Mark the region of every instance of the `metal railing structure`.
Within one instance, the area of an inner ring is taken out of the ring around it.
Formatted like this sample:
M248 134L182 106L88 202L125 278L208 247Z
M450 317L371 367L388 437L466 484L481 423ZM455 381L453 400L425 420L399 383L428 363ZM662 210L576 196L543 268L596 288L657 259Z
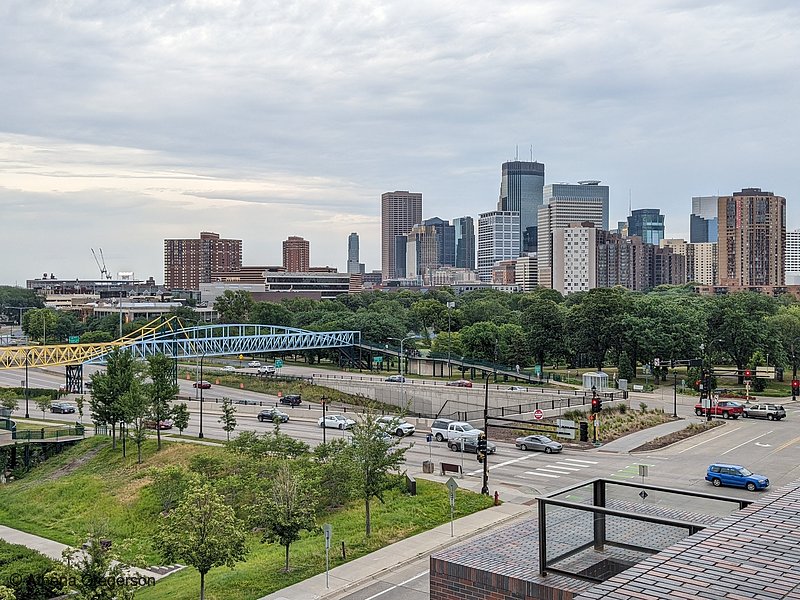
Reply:
M37 429L14 430L12 436L15 441L52 441L56 442L61 441L70 441L76 438L83 438L85 430L84 426L77 426L73 427L44 427Z
M751 501L704 493L631 482L597 478L538 498L539 574L554 573L594 582L602 582L644 559L705 528L735 511L747 507Z

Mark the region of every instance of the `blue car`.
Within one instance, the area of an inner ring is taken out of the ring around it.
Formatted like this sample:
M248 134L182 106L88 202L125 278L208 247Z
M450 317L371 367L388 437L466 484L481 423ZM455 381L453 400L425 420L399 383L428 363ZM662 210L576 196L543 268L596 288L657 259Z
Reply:
M726 486L745 488L750 491L765 489L769 486L769 481L767 477L753 473L744 467L739 465L725 464L713 464L708 467L705 479L711 482L715 487Z

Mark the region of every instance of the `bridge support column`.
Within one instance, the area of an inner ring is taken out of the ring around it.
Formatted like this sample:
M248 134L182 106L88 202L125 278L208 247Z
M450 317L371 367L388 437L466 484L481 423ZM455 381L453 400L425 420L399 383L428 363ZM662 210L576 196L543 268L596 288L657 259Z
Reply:
M83 367L82 363L77 365L66 365L65 371L66 377L66 388L67 392L72 393L83 394Z

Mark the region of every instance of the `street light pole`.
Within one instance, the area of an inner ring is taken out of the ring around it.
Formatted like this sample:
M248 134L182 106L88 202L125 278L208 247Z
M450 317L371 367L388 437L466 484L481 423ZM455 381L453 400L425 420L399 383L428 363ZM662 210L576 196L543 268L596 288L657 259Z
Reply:
M488 445L488 405L489 379L490 375L488 371L485 374L486 381L485 382L485 391L484 414L484 433L485 437ZM489 496L488 475L488 460L489 454L488 449L484 456L481 494Z
M448 314L448 378L452 376L451 357L451 311L455 306L455 302L447 302Z
M204 438L203 429L203 364L205 353L203 353L200 360L200 382L197 384L199 388L200 392L200 413L199 438Z
M673 369L674 384L673 411L673 417L677 419L677 372Z
M25 355L25 419L31 418L29 416L29 383L28 374L29 350L26 350Z

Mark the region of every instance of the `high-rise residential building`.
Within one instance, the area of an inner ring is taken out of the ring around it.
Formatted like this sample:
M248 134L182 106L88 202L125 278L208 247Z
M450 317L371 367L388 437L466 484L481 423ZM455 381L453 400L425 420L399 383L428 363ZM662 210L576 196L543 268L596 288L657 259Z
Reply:
M648 278L648 289L663 285L682 285L686 283L686 256L677 252L672 247L666 246L661 247L653 245L646 245L649 253Z
M692 197L692 212L690 216L690 243L697 243L718 242L718 196Z
M300 273L305 272L309 272L310 248L309 242L303 238L298 236L290 236L282 243L283 259L283 265L287 272Z
M359 248L359 237L357 233L353 232L348 236L347 273L350 274L363 274L365 271L364 264L360 263Z
M407 237L405 278L417 279L425 283L430 283L430 272L442 266L439 260L440 245L439 240L439 233L436 226L419 224L414 226Z
M405 276L398 273L398 266L405 271L405 256L402 261L397 260L396 252L398 247L398 238L403 238L402 244L405 245L405 238L414 226L422 222L422 194L405 191L384 192L381 197L382 248L382 275L384 280Z
M433 227L436 230L439 266L455 266L456 259L455 256L455 227L448 221L436 217L423 220L422 225Z
M652 247L643 243L642 239L637 236L630 237L599 230L598 235L597 260L597 287L610 287L621 286L634 291L645 291L649 286L648 263L649 265L648 249Z
M708 243L701 243L689 244L687 248L687 281L709 286L718 285L719 281L718 274L718 243L706 242Z
M519 257L516 262L515 269L516 283L522 292L529 292L536 288L538 284L538 265L535 253L531 253Z
M219 234L211 232L201 232L199 239L164 239L164 250L165 287L172 289L198 290L201 283L210 283L214 272L235 270L242 266L242 240L221 239Z
M557 227L552 230L552 288L564 295L589 290L597 287L597 236L598 230L592 221L581 223L573 223L566 227Z
M800 228L786 232L785 274L785 285L800 285Z
M455 266L461 268L475 270L476 243L475 236L474 220L470 215L453 219L455 252Z
M637 236L641 237L644 243L658 246L664 238L664 216L660 214L660 209L637 209L632 211L628 219L628 236Z
M608 230L608 218L609 190L608 186L600 186L599 181L592 180L571 184L549 184L544 187L544 204L539 208L538 221L538 249L537 253L539 286L552 288L552 267L551 260L552 232L557 228L566 228L577 223L592 222L596 229Z
M719 278L721 286L784 286L786 230L786 199L757 188L746 188L729 196L720 197L718 203L719 227L718 255L719 261Z
M519 221L519 213L515 211L493 211L479 215L478 228L477 269L481 281L492 282L492 270L495 262L517 258L519 254L519 238L520 234Z
M500 195L497 207L498 211L517 211L520 215L520 245L519 252L536 252L536 232L538 213L538 208L543 204L543 190L545 174L545 167L543 163L514 160L503 163L500 191Z

